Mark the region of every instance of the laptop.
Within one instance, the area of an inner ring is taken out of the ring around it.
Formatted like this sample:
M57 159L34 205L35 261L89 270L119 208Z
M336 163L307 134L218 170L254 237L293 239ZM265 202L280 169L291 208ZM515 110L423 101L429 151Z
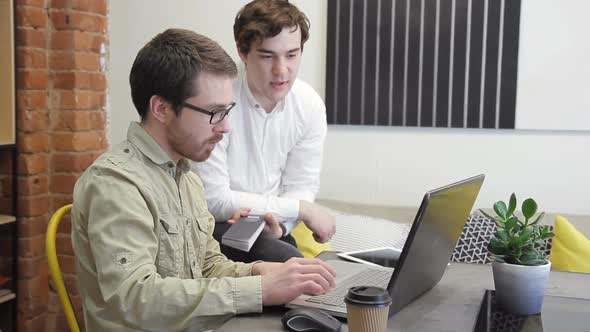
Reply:
M398 260L394 267L381 267L330 259L326 262L336 269L336 288L326 294L318 296L303 295L286 305L291 308L300 307L316 308L338 317L346 317L346 305L343 300L349 288L355 286L379 286L387 289L393 301L389 310L389 316L394 314L436 285L442 277L458 240L476 199L485 177L484 175L478 175L425 193L423 199Z

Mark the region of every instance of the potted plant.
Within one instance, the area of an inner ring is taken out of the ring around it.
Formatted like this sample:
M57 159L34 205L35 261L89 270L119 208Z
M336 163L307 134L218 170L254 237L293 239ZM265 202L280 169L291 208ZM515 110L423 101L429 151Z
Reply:
M530 198L523 201L520 214L516 211L517 203L516 195L512 193L508 205L502 201L498 201L492 206L496 215L492 216L480 210L482 214L496 222L498 228L488 244L487 248L492 260L492 266L497 300L500 306L510 313L525 315L537 314L541 312L545 287L548 279L551 264L544 251L538 249L554 235L547 226L539 225L545 214L541 212L536 217L538 206L534 199Z

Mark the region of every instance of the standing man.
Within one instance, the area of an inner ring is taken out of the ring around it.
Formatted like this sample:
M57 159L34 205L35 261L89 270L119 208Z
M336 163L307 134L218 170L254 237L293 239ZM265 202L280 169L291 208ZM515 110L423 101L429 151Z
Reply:
M232 132L226 135L208 160L195 166L204 182L209 207L217 222L214 236L219 240L231 224L224 222L232 218L234 211L240 208L250 208L243 213L260 214L270 212L280 222L282 232L274 236L261 237L247 254L222 245L222 251L232 259L246 261L264 260L283 261L302 254L295 248L295 241L305 256L313 256L323 250L330 249L326 243L335 232L335 222L333 217L313 202L318 189L324 142L327 129L325 106L322 100L312 87L297 78L303 47L309 36L309 20L297 7L285 0L255 0L246 5L236 16L233 31L239 55L245 66L245 74L234 84L237 106L231 120Z
M207 159L224 134L229 131L228 114L233 106L232 84L237 72L235 63L219 45L211 40L188 30L170 29L156 36L140 50L131 69L130 82L133 102L141 118L141 123L131 123L126 140L101 156L87 169L75 185L74 196L72 239L76 255L76 266L87 331L177 331L189 328L200 331L216 327L233 314L262 311L262 305L283 304L304 293L319 294L326 292L334 283L334 270L318 260L295 258L283 264L259 262L249 264L232 262L220 253L219 246L213 236L214 220L207 208L201 181L190 169L190 160L201 161ZM273 218L266 218L268 231L280 229Z

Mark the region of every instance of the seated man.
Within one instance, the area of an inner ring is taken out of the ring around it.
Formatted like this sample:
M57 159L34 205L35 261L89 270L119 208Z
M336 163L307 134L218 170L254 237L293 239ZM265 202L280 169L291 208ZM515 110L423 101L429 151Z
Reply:
M229 129L227 115L233 106L232 83L237 73L235 63L218 44L207 38L187 30L172 29L159 34L140 50L131 69L130 82L133 102L141 118L141 123L131 123L126 140L101 156L87 169L76 184L74 194L72 239L76 254L76 265L87 331L176 331L188 328L202 330L214 328L232 314L261 311L263 305L283 304L304 293L319 294L326 292L334 283L334 270L318 260L296 258L282 264L259 262L249 264L232 262L220 253L218 242L213 237L214 220L207 209L201 179L190 170L189 160L206 160L218 142ZM271 234L281 229L273 218L267 218L266 232Z
M256 0L249 3L237 14L234 25L234 36L240 57L245 65L245 75L233 85L236 98L236 110L231 118L232 132L227 134L207 161L194 165L203 180L210 210L217 222L214 236L219 240L229 227L226 222L238 208L250 208L253 215L271 212L284 229L280 240L266 237L259 239L247 254L222 245L222 252L232 259L248 262L258 260L283 261L295 256L301 256L290 234L292 230L300 250L307 256L313 256L330 246L318 244L315 240L323 243L329 240L335 232L335 222L333 217L313 202L318 189L324 141L327 129L325 106L322 100L312 87L297 78L303 47L309 35L309 20L295 5L283 0Z

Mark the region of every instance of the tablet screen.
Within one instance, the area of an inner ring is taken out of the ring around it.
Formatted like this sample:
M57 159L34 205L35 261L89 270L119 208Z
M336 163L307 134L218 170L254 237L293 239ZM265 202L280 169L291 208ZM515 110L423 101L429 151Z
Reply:
M349 252L339 256L343 258L347 256L382 266L386 267L395 268L399 259L400 251L392 248L377 248L377 249L355 252Z

